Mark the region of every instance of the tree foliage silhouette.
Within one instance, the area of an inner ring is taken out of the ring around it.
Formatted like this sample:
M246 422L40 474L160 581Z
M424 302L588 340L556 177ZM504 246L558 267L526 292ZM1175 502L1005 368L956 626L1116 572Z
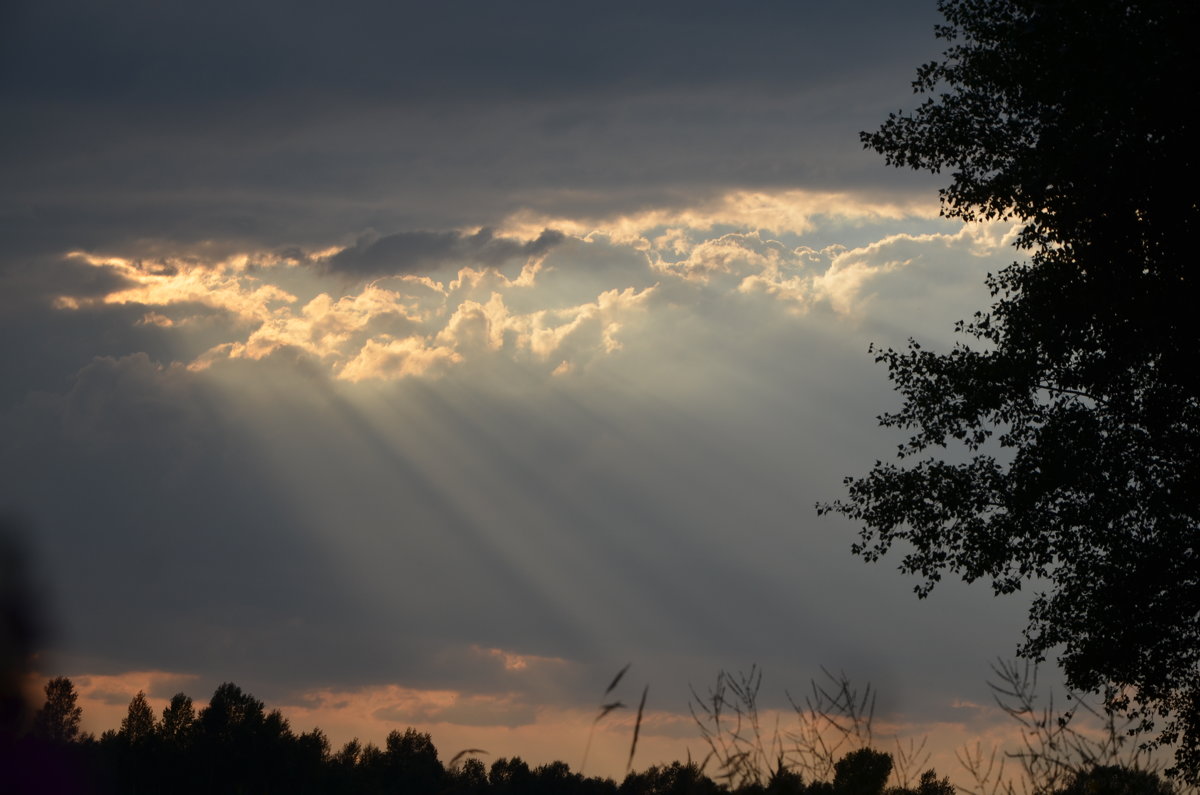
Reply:
M94 743L94 737L80 732L82 712L73 683L67 677L56 677L44 685L45 700L23 736L0 731L0 792L84 792L91 775L92 759L81 746Z
M499 793L518 793L526 791L531 785L533 777L532 772L527 764L519 756L510 758L500 758L494 761L489 769L488 781L493 791Z
M1068 785L1059 791L1058 795L1171 795L1174 789L1151 772L1124 767L1100 765L1087 770L1079 771L1073 775Z
M174 695L168 705L164 707L159 727L160 735L168 748L183 748L188 744L195 721L195 713L192 698L181 692Z
M147 700L144 692L139 691L129 704L126 717L122 720L118 734L128 745L138 745L152 740L156 734L156 724L153 712Z
M204 774L210 791L234 791L260 792L277 787L277 771L293 772L287 763L295 738L287 722L278 710L266 711L263 703L232 683L224 683L217 688L206 707L199 713L194 727L192 744L197 752L196 757L205 760Z
M55 743L66 743L75 741L79 737L82 708L77 705L77 695L70 679L66 677L56 677L48 682L45 687L46 699L42 707L36 714L34 724L34 736Z
M890 754L870 748L864 748L849 752L835 764L834 792L838 795L882 795L893 766L893 761Z
M704 774L699 765L691 762L684 764L677 761L667 765L654 765L639 773L629 772L617 791L619 795L718 795L724 790Z
M18 738L6 757L0 744L0 760L6 763L0 786L2 792L177 793L235 793L317 795L402 793L420 795L721 795L954 795L955 787L929 769L916 787L886 787L893 756L866 746L831 761L829 775L807 782L781 752L768 777L720 785L704 772L710 759L657 765L628 773L620 784L610 778L584 777L559 760L532 768L519 757L499 758L487 769L470 748L453 755L448 766L441 765L431 735L412 728L389 733L383 748L351 739L335 754L319 727L296 735L278 710L267 711L263 703L231 683L224 683L197 717L189 697L176 693L157 723L143 692L133 698L119 729L108 729L99 736L76 733L70 742L31 735ZM1118 757L1094 753L1065 777L1029 777L1034 792L1044 795L1168 795L1175 790L1151 772L1118 766ZM56 704L73 704L74 687L65 677L52 688ZM81 715L76 705L65 714Z
M444 776L444 770L430 735L408 727L405 732L393 731L387 736L385 745L386 765L389 780L399 785L403 791L434 791L438 789Z
M876 351L904 402L900 410L880 417L881 425L911 432L895 463L878 463L865 477L847 478L848 497L819 507L858 520L863 528L854 553L876 561L897 542L906 542L899 568L922 578L916 592L922 597L946 573L989 582L999 595L1037 581L1020 654L1038 660L1055 653L1074 689L1105 693L1108 707L1130 714L1156 744L1176 744L1177 771L1200 783L1200 437L1200 326L1192 318L1198 276L1190 248L1197 228L1195 107L1198 93L1192 39L1198 12L1193 2L1097 0L940 0L945 22L935 33L949 44L941 60L919 67L914 89L929 96L914 112L893 114L862 141L893 165L953 174L941 193L943 214L967 220L1016 218L1022 225L1016 245L1027 257L988 279L995 303L958 328L967 340L946 353L929 352L911 340L907 350Z

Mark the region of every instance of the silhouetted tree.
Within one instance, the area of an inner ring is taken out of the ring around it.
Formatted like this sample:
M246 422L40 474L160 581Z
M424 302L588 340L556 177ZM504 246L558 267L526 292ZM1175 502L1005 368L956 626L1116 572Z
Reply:
M289 757L288 751L294 739L287 722L277 710L266 713L263 703L231 683L224 683L217 688L208 705L200 713L195 724L192 758L206 783L208 791L245 792L266 792L286 789L279 777L291 773L287 764Z
M243 738L262 724L265 718L264 704L232 683L222 683L214 692L207 706L200 712L197 724L198 731L206 740L228 745Z
M319 728L315 728L296 737L296 744L303 756L323 763L330 755L330 743L324 732Z
M528 765L519 756L510 758L501 758L494 761L489 770L489 783L493 791L497 793L524 793L529 787L532 780L532 773Z
M360 749L355 770L354 782L363 792L380 793L389 791L386 766L386 756L380 748L372 743L368 743Z
M110 791L131 794L153 792L161 789L160 777L163 760L161 754L161 737L157 730L153 711L147 701L144 693L139 691L129 704L126 716L117 731L109 730L102 733L97 749L98 765L103 770L98 772L99 781Z
M988 279L995 303L960 328L969 342L940 355L911 342L907 350L878 352L904 402L900 411L881 417L882 425L911 432L897 463L878 463L865 478L847 478L848 498L822 507L862 522L856 553L874 561L904 540L901 569L923 578L916 592L923 597L945 573L989 581L997 594L1014 592L1034 578L1047 589L1034 598L1020 655L1037 660L1055 651L1073 689L1106 693L1108 707L1127 712L1163 743L1179 742L1175 760L1189 781L1200 783L1200 558L1195 543L1200 525L1200 327L1193 318L1199 296L1192 247L1199 224L1195 120L1188 110L1199 100L1193 41L1200 5L1172 0L940 0L945 21L936 34L950 44L940 60L919 68L914 88L932 96L911 113L896 113L862 141L895 165L953 173L942 194L944 215L966 219L1017 218L1023 223L1016 245L1029 256Z
M669 765L652 766L641 772L630 772L618 788L619 795L717 795L723 789L705 775L697 764L674 762Z
M128 707L127 716L122 720L118 734L126 743L132 746L144 744L155 736L156 730L154 714L147 700L144 692L139 691L131 701Z
M1070 783L1056 795L1170 795L1173 791L1172 787L1161 779L1153 772L1116 766L1097 766L1075 773Z
M287 774L284 778L290 780L293 792L327 793L332 791L334 783L337 779L337 770L330 764L331 758L329 739L319 727L300 734L290 744L290 751L286 760Z
M848 753L835 764L835 773L833 787L837 795L882 795L892 769L893 761L890 754L869 748L863 748Z
M447 790L458 795L480 795L487 790L488 786L487 770L482 761L474 756L464 760L460 765L452 767L447 773Z
M35 737L56 743L64 743L73 742L79 739L82 708L77 705L77 695L70 679L66 677L56 677L48 682L45 687L46 700L35 716L33 731Z
M532 782L528 790L529 795L576 795L584 791L584 778L577 773L573 773L565 762L555 761L537 767L532 772Z
M343 746L334 756L333 761L338 765L349 768L354 767L358 762L362 747L357 738L351 740L346 742Z
M192 698L181 692L174 695L168 705L164 708L159 726L159 731L166 747L183 748L188 744L196 717L193 705Z
M408 727L404 732L391 731L385 740L386 763L390 782L401 792L435 792L440 786L444 772L430 735Z
M86 792L94 747L90 737L79 732L83 709L77 705L77 696L73 683L67 677L57 677L45 684L45 701L35 715L29 736L19 739L10 737L6 748L0 746L0 762L4 763L0 773L0 791L8 787L15 792Z
M920 777L916 788L896 788L888 791L890 795L956 795L957 790L955 786L951 784L948 778L938 779L935 771L931 769L925 772Z
M803 778L800 774L787 768L783 764L779 764L771 773L764 791L768 795L803 795L806 791Z

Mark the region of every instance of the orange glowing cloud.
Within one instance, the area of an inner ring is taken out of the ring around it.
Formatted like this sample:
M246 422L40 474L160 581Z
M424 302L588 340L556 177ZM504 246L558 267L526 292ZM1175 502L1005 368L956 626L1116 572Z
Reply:
M593 359L620 352L627 334L640 338L663 307L684 307L701 289L714 299L765 296L784 313L803 314L820 305L857 323L891 273L920 272L925 263L959 262L965 257L990 257L1010 246L1015 227L1005 223L964 224L956 232L887 235L865 245L789 246L763 235L761 229L778 228L794 233L809 229L818 216L873 220L936 215L935 207L874 202L847 194L794 191L774 193L735 192L685 209L651 211L598 221L517 217L504 234L518 241L536 240L547 227L564 228L577 236L570 245L527 258L516 276L497 267L463 266L442 280L430 275L397 275L350 287L338 298L327 282L334 278L312 265L312 257L277 262L267 253L243 254L206 264L186 256L148 261L73 252L71 258L121 275L123 284L103 297L61 295L53 303L60 311L77 311L88 305L135 304L145 307L138 324L185 335L194 319L218 309L229 321L204 328L227 336L185 364L198 371L225 359L261 359L283 349L299 351L323 363L334 377L348 382L385 381L418 377L434 378L473 362L509 358L552 377L582 372ZM590 278L609 276L612 282L591 287L595 299L563 298L563 278L543 284L544 273L566 273L572 251L603 264ZM604 270L603 261L611 252L627 269ZM712 234L721 225L743 226L755 231Z
M937 218L940 210L939 202L925 198L884 201L848 192L790 190L770 192L736 190L682 208L646 210L634 213L592 218L567 218L529 212L514 213L501 227L504 232L529 240L546 228L553 228L581 238L600 234L615 242L649 248L650 242L644 236L651 230L666 228L685 228L695 230L710 230L718 226L728 226L744 229L802 233L815 229L817 217L834 217L863 221L875 221L908 218Z

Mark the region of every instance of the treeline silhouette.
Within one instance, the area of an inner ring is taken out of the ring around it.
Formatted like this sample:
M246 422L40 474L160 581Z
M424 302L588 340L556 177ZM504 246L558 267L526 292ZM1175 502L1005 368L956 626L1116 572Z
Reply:
M6 747L0 761L0 791L40 793L359 793L551 795L712 795L731 792L741 795L955 795L955 786L929 769L913 788L887 787L894 759L887 753L863 747L843 755L835 766L832 781L808 781L781 761L764 781L733 786L710 779L701 764L674 762L627 774L619 784L611 778L585 777L560 761L532 767L518 757L500 758L486 765L472 748L443 763L429 735L410 728L389 733L382 747L354 739L335 751L320 728L296 734L279 710L267 710L264 703L230 682L219 686L206 707L196 710L190 697L178 692L157 717L141 691L133 698L119 727L95 736L80 732L82 713L72 681L59 676L45 686L45 701L26 731L4 738ZM1116 767L1095 767L1081 772L1053 795L1169 795L1171 788L1153 773Z

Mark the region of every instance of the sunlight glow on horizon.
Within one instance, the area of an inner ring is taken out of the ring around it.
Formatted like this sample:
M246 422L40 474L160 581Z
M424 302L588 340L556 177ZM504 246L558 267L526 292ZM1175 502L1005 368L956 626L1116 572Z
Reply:
M382 747L389 731L411 728L430 733L443 765L463 748L482 748L485 767L498 758L522 757L531 767L563 760L577 773L594 723L596 728L584 774L612 777L619 782L624 776L634 719L631 709L620 710L596 724L597 707L550 707L525 703L515 691L473 694L451 689L418 689L389 684L351 689L323 689L304 692L298 699L264 703L267 711L279 708L296 734L320 727L335 752L352 739ZM1000 707L963 703L953 705L964 710L963 721L918 723L878 717L873 721L873 747L907 758L912 779L931 768L955 781L969 779L962 760L973 753L1022 748L1022 730ZM188 692L197 676L151 670L111 675L76 674L73 679L83 711L83 729L96 735L118 729L136 692L144 692L157 719L175 691L191 696L197 715L207 704L207 693ZM687 759L703 761L708 751L692 713L660 709L649 709L643 718L633 770ZM772 748L777 733L785 748L822 721L791 709L762 708L757 721ZM829 726L827 741L834 748L843 740ZM900 769L893 769L893 784L899 785ZM491 649L480 652L508 656L503 650ZM35 677L38 690L47 680ZM661 696L661 686L650 691Z

